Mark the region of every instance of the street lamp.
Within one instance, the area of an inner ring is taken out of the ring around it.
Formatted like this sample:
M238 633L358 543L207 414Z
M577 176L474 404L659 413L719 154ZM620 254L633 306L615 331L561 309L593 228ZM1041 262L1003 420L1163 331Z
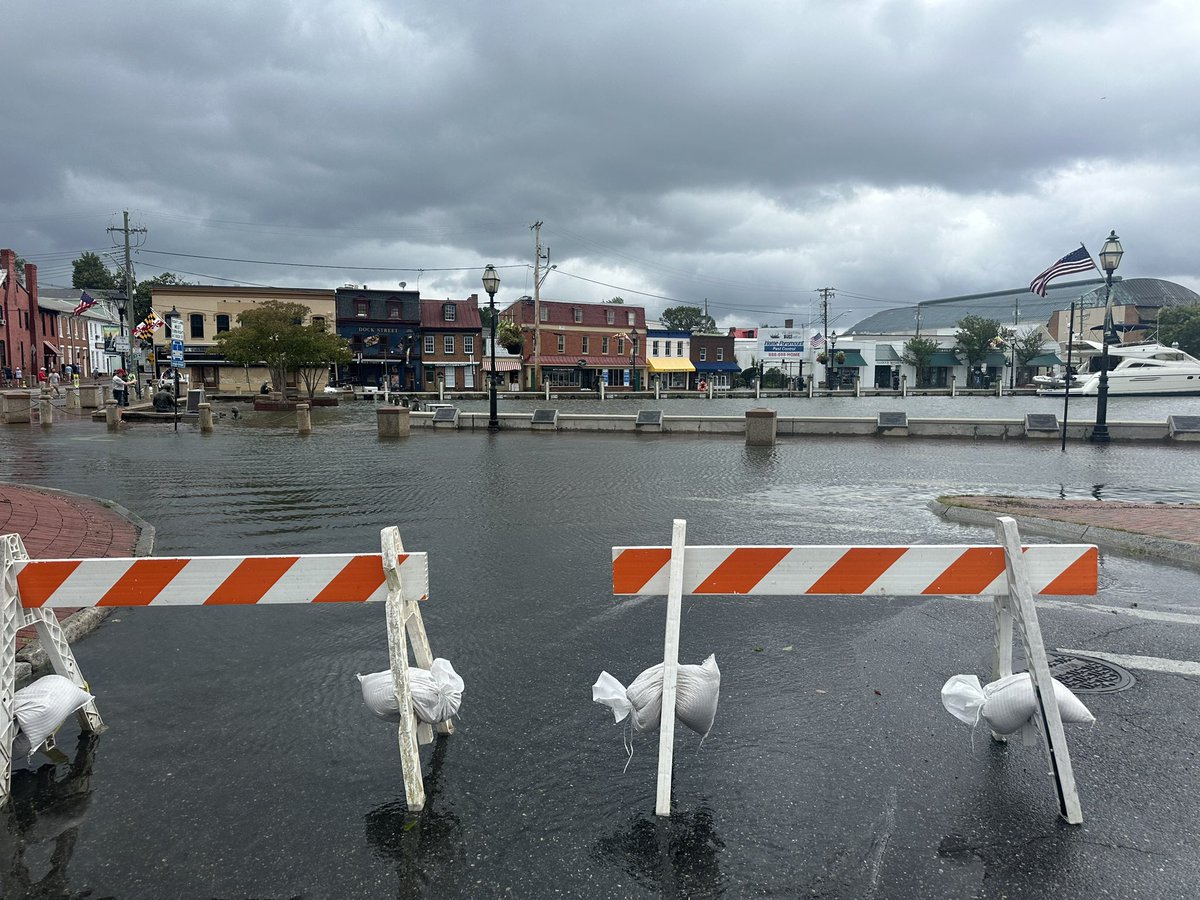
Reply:
M165 315L169 343L168 345L171 349L171 367L173 375L173 406L175 414L174 421L175 432L178 432L179 416L179 368L175 365L174 354L174 323L182 317L174 305L171 310Z
M637 390L636 365L636 349L637 335L636 330L632 330L629 336L630 343L631 363L630 380L631 392Z
M496 432L500 429L497 410L496 368L496 357L495 353L497 324L494 296L499 287L500 279L498 274L493 265L488 264L483 272L482 281L484 289L489 294L491 346L490 348L489 397L490 398L488 432Z
M1101 370L1097 395L1096 421L1090 439L1093 443L1108 443L1110 439L1106 418L1107 413L1109 354L1110 337L1113 333L1112 300L1111 288L1113 271L1117 269L1123 254L1123 249L1114 230L1109 235L1099 255L1101 267L1106 272L1106 301L1102 343Z

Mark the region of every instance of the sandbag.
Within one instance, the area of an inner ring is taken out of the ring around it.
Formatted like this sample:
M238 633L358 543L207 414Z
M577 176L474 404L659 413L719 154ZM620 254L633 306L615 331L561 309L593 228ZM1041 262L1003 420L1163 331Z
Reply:
M956 675L949 679L942 688L942 702L947 711L962 721L973 726L982 721L994 733L1002 735L1013 734L1022 728L1036 712L1037 702L1029 672L1024 672L1004 677L983 687L975 675ZM1061 719L1064 723L1090 723L1096 720L1084 704L1064 685L1051 677L1054 695Z
M421 721L431 725L453 718L461 704L464 682L446 659L436 658L428 670L409 666L408 674L415 715ZM401 720L390 670L358 676L365 704L372 713L385 721L397 723Z
M657 728L661 721L663 664L659 663L645 670L626 688L613 676L603 671L593 686L593 701L611 707L616 723L631 715L634 729L641 732ZM690 729L704 737L711 730L719 701L720 673L714 655L710 655L701 665L679 665L678 670L675 717Z
M27 757L58 729L69 716L93 700L93 696L63 676L54 674L43 676L14 694L14 714L19 731L13 745L13 757Z

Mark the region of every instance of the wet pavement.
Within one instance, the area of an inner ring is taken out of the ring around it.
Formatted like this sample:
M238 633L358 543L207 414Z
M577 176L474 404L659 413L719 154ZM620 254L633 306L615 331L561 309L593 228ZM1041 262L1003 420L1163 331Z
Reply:
M145 423L111 436L93 424L0 429L0 479L105 496L157 526L156 555L375 551L380 527L398 524L408 548L430 552L431 590L423 611L435 654L449 658L467 682L457 734L423 751L429 807L417 817L405 812L394 730L365 713L354 674L387 666L383 608L311 607L120 610L75 650L110 729L70 763L17 772L16 801L4 817L5 896L41 883L63 894L132 897L523 896L1188 897L1200 879L1195 675L1137 668L1131 690L1087 698L1098 723L1067 730L1086 821L1078 828L1061 823L1038 746L997 746L947 715L937 697L944 680L961 671L987 676L992 636L987 604L953 599L687 599L683 615L681 661L716 654L724 679L715 727L702 748L688 731L677 734L673 817L654 817L655 738L639 734L627 773L619 728L589 694L601 668L627 681L661 658L665 603L659 598L613 599L609 569L612 544L668 542L672 517L688 519L690 543L985 543L989 530L942 521L925 507L939 495L1000 494L1060 501L1193 504L1200 500L1200 454L1175 446L1052 447L963 441L887 443L816 438L753 449L736 439L659 436L423 433L381 444L369 406L314 411L315 434L299 439L287 414L220 418L211 438ZM1200 660L1200 607L1194 570L1102 552L1100 597L1039 603L1048 646L1180 662ZM75 725L68 722L58 742L71 755Z

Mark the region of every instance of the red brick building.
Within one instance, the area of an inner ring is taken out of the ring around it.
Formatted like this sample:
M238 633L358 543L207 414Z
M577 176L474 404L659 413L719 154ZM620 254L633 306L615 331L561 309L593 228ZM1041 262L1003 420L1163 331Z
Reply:
M22 274L17 271L17 254L12 249L0 249L0 354L0 367L10 384L17 369L22 369L22 381L28 385L36 376L38 368L46 364L47 351L43 343L45 331L38 310L37 287L37 266L26 263Z
M522 356L524 360L523 382L527 390L536 390L546 383L557 389L595 390L601 383L610 388L620 387L645 390L645 367L644 340L647 331L644 308L619 304L591 304L540 300L536 314L532 298L522 298L504 310L500 317L513 321L521 330L523 339ZM540 340L540 353L534 352Z
M421 299L420 331L422 344L420 358L424 372L423 379L426 389L435 389L440 381L449 389L468 390L483 389L480 373L484 347L480 314L477 294L472 294L466 301Z

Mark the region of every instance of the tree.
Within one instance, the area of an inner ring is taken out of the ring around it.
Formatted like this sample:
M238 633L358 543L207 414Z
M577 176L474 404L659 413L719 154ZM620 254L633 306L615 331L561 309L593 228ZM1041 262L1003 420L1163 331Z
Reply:
M934 354L939 348L935 340L918 336L914 337L905 343L901 356L902 362L915 368L918 386L928 385L929 377L930 362Z
M93 252L86 252L73 261L72 287L77 289L116 290L121 287L116 273L108 269L99 255Z
M1002 328L999 321L971 314L966 316L957 323L956 342L956 349L962 354L969 369L984 361L988 352L994 348L993 342L997 336L1002 334Z
M715 321L698 307L686 306L678 306L664 309L659 319L669 330L705 333L716 333Z
M1200 305L1171 307L1161 310L1158 322L1158 338L1161 343L1167 345L1178 343L1180 349L1194 356L1200 356Z
M227 360L245 365L262 364L270 370L272 385L276 391L284 391L289 372L297 370L311 398L320 379L320 375L330 364L350 362L349 344L336 334L301 324L310 311L303 303L268 301L257 308L238 314L238 328L216 334L216 348Z
M624 304L624 299L620 296L615 296L607 300L602 302L606 304L620 305Z
M1022 337L1016 338L1010 337L1011 345L1015 358L1015 363L1018 373L1018 383L1024 384L1025 380L1024 376L1029 362L1033 358L1042 354L1045 338L1040 329L1034 329Z

